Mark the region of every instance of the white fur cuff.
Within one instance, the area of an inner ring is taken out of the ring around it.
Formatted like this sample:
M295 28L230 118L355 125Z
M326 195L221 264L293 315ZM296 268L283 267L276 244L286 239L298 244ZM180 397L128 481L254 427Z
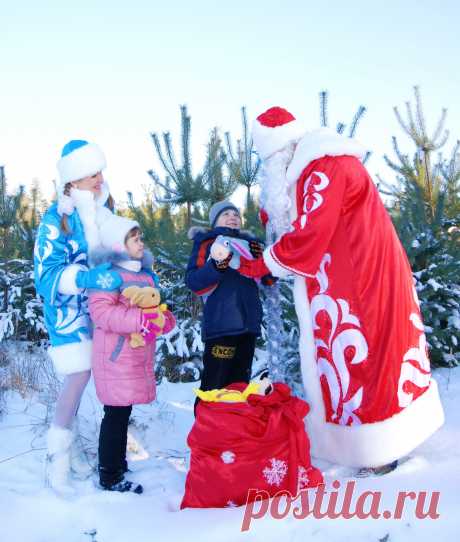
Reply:
M263 255L264 261L266 265L269 269L272 275L275 277L283 278L291 274L290 270L282 266L277 262L273 256L272 249L273 245L267 247L264 251Z
M71 264L66 267L62 273L59 282L58 289L59 293L66 295L77 295L82 292L82 289L77 287L76 280L76 276L78 272L82 270L87 270L84 266L76 264Z

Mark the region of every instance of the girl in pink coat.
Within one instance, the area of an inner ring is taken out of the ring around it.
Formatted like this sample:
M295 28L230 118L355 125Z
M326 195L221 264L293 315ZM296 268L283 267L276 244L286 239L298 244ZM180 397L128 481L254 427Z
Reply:
M153 287L157 285L157 278L151 271L152 257L150 252L145 250L138 222L114 214L100 229L102 249L93 256L94 264L110 262L122 278L122 285L115 291L94 290L90 293L89 308L94 328L92 356L92 366L97 395L104 406L104 415L101 425L99 441L99 472L100 486L104 489L113 491L142 493L143 487L126 479L125 474L128 469L126 459L127 430L133 404L150 404L155 398L155 379L153 366L154 362L156 336L171 331L175 325L174 316L168 311L164 312L166 324L162 330L151 321L157 314L153 311L147 313L130 302L123 292L128 286ZM132 333L142 334L143 344L135 347L130 346L130 337Z

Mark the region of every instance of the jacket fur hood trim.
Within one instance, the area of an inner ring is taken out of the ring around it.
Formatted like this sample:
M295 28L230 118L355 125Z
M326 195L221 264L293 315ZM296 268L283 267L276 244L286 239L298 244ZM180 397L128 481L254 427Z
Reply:
M128 254L125 252L122 253L100 247L99 247L90 253L89 260L91 265L96 266L105 263L111 263L116 266L118 263L131 260ZM142 261L142 268L147 269L151 269L154 262L154 257L150 250L144 249L144 255Z

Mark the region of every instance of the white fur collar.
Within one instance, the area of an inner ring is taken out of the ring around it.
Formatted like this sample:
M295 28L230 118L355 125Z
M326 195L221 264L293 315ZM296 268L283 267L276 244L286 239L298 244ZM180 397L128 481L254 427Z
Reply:
M355 140L338 133L329 128L321 128L306 133L298 142L292 159L287 169L286 176L289 187L297 181L303 171L310 162L327 155L332 156L344 156L342 155L354 156L361 160L365 157L366 149L359 143Z
M101 193L97 198L89 191L72 188L70 192L70 196L66 196L61 192L58 201L58 213L63 214L71 215L75 209L77 210L83 226L85 234L85 238L88 244L88 252L91 252L100 245L100 240L99 227L107 218L112 215L111 211L104 206L109 196L109 189L108 184L104 182L101 189Z
M71 189L70 197L63 193L63 185L58 190L58 212L61 216L64 214L71 215L76 208L84 206L85 204L89 205L93 210L94 208L93 200L95 201L96 207L103 207L106 203L110 194L108 185L106 181L104 181L101 188L101 194L96 198L93 197L92 193L83 190Z

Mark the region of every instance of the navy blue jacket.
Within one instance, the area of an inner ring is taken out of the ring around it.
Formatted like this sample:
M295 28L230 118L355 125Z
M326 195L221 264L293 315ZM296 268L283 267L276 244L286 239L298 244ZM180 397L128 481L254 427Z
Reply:
M186 277L186 283L189 288L202 297L204 304L202 326L202 337L204 341L222 336L249 333L260 335L262 310L257 283L252 279L243 276L230 267L222 271L217 269L213 260L208 258L211 246L217 236L222 235L244 239L248 241L255 239L250 234L226 227L218 227L211 230L205 230L199 229L197 233L192 234L194 244L187 268Z

